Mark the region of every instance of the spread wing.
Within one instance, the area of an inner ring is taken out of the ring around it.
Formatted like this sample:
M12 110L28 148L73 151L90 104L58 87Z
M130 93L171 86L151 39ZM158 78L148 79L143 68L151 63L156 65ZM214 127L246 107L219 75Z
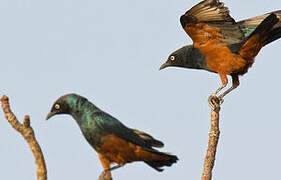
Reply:
M102 130L115 135L127 141L144 148L151 149L151 145L144 140L137 134L131 129L127 127L115 118L108 114L104 112L97 112L93 114L93 119L94 117L95 121L97 124Z
M225 7L223 3L218 0L204 0L190 9L185 14L181 16L180 21L183 27L186 32L191 38L193 40L194 44L198 43L203 44L210 40L215 39L219 40L219 41L228 45L242 42L244 38L243 32L241 30L239 26L235 21L229 14L229 8Z

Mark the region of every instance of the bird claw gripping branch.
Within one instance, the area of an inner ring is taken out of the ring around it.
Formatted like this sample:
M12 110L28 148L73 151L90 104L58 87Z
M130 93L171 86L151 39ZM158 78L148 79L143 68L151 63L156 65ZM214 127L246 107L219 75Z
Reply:
M219 97L213 95L209 96L208 101L208 103L209 105L213 111L219 111L220 109L220 105L224 102L222 98L221 100Z

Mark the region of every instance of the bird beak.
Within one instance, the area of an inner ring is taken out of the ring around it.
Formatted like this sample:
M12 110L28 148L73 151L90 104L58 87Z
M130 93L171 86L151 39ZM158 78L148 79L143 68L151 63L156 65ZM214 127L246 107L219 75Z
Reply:
M165 62L164 65L163 63L159 69L160 70L161 70L171 65L169 63Z
M55 115L55 112L49 112L46 118L46 120L50 119L51 117Z

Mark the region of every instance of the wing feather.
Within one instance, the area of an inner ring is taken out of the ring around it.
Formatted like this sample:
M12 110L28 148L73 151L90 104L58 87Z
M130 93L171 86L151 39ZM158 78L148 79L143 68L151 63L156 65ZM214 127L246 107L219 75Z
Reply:
M160 148L164 146L164 143L158 140L157 140L150 135L144 132L134 129L131 130L135 131L133 132L139 135L146 143L150 144L150 146L156 147Z
M235 22L233 18L229 15L229 9L226 7L225 7L223 3L218 1L219 0L206 0L204 1L203 1L193 7L184 14L184 16L191 16L198 22L217 22L221 21L226 22Z
M100 128L104 131L108 133L111 133L127 141L139 146L143 148L152 149L150 144L148 143L137 134L131 129L127 127L115 118L108 114L104 112L97 112L92 115L95 120Z
M181 16L180 21L183 27L187 33L192 39L196 43L201 43L206 40L206 36L209 39L217 39L221 42L226 44L226 45L238 43L242 42L245 37L242 31L239 26L235 21L229 14L229 10L223 3L218 0L204 0L190 9L185 14ZM195 26L202 23L206 25L204 30L204 26ZM212 33L212 29L213 27L213 32L217 32L219 28L219 33ZM188 28L192 26L192 29Z

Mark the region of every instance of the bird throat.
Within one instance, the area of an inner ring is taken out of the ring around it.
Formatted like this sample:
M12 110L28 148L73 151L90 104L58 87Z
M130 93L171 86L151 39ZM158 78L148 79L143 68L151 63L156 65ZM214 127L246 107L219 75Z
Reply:
M192 47L190 47L184 54L183 52L184 57L185 58L183 58L185 62L184 63L184 67L195 69L203 69L207 70L207 66L206 62L205 57L199 50L199 49Z

